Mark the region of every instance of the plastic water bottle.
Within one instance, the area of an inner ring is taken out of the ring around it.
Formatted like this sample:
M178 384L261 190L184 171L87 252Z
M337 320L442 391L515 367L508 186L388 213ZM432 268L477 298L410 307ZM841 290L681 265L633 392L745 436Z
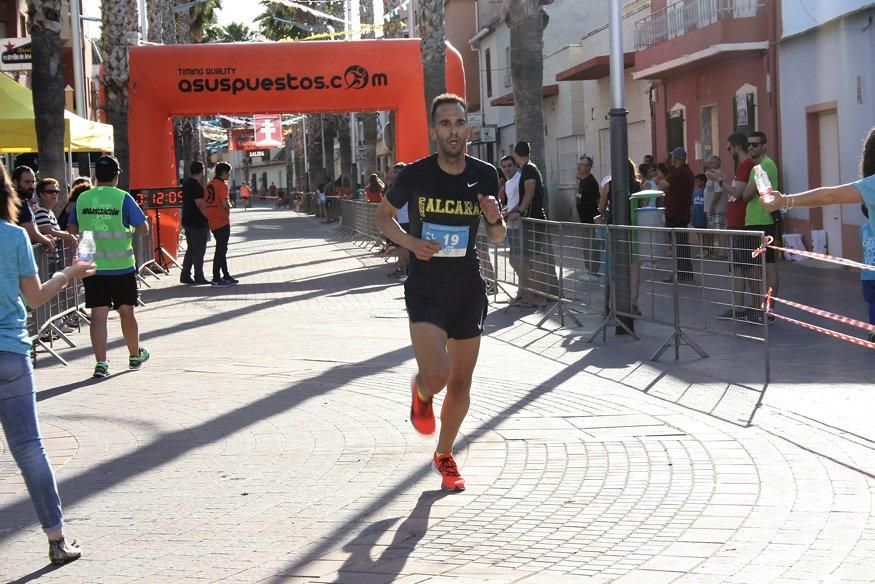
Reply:
M774 196L770 194L772 190L772 186L769 178L766 172L761 165L756 165L754 168L754 177L758 192L762 195L764 202L769 203L774 199Z
M81 263L91 263L94 261L96 253L96 245L92 231L83 231L77 247L77 261Z

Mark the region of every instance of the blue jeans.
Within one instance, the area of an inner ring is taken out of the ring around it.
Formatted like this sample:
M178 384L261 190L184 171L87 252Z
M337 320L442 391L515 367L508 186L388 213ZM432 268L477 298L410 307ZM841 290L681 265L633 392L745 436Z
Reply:
M39 520L46 533L58 530L64 525L60 500L52 469L46 456L39 430L37 418L34 380L31 362L27 355L4 351L0 351L0 421L12 455L22 474Z

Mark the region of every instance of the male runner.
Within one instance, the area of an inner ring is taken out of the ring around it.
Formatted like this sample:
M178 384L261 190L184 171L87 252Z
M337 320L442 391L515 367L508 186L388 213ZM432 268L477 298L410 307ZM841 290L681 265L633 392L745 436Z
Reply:
M430 137L437 145L437 153L419 160L405 167L378 208L376 215L377 226L391 239L412 253L408 278L405 283L405 299L409 317L411 340L419 371L411 381L412 400L410 418L415 429L423 435L433 434L436 428L431 399L446 387L441 413L442 423L432 466L442 477L442 490L461 491L466 487L452 455L453 444L469 407L472 376L476 363L488 304L475 244L481 213L485 217L489 240L496 244L504 239L506 230L497 201L498 177L494 166L465 154L466 142L471 134L466 122L467 106L463 99L454 94L441 94L432 103ZM395 220L395 213L408 203L410 233L406 233Z

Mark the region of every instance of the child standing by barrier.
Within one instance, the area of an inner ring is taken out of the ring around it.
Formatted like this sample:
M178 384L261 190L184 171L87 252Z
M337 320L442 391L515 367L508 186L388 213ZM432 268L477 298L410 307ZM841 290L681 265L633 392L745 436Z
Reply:
M868 315L869 323L875 325L875 272L868 270L861 271L861 277L864 300L868 305ZM875 234L869 222L862 224L860 235L863 252L863 263L871 266L875 266ZM869 213L866 204L862 204L862 209L863 213L868 219ZM870 332L867 339L871 342L875 342L875 332Z
M705 193L705 185L707 181L707 177L703 174L699 174L694 177L694 187L692 201L692 227L700 229L708 228L704 205Z

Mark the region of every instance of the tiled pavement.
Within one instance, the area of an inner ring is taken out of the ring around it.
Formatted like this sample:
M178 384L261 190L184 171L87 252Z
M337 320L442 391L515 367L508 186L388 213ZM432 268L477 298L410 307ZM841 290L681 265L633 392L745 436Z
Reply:
M83 543L84 559L57 570L46 567L46 547L14 465L0 441L0 581L88 582L636 582L872 582L875 574L875 467L872 384L875 362L868 352L780 325L773 328L773 380L751 426L745 424L763 387L760 345L699 335L711 359L646 360L669 332L646 329L641 342L616 337L588 346L584 331L535 326L539 316L508 311L491 314L458 456L469 490L445 497L427 464L434 443L415 434L407 421L407 379L413 370L400 285L389 283L383 261L316 220L285 211L234 212L230 265L242 283L234 288L182 287L168 276L143 293L148 306L139 311L142 337L154 358L139 372L121 371L126 359L115 321L111 323L113 377L96 383L88 378L93 362L84 332L82 348L65 350L67 369L39 358L39 414L65 506L68 534ZM859 287L848 274L795 269L785 275L785 296L811 300L822 281L824 294L856 311Z

